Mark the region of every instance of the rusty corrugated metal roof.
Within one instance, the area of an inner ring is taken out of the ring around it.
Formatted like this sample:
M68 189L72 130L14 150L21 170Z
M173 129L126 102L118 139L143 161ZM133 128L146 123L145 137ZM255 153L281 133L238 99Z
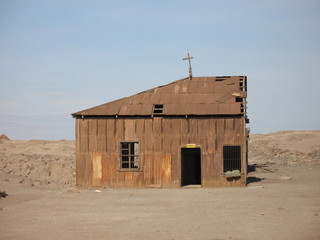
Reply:
M228 76L224 77L193 77L191 81L187 78L176 81L166 85L157 87L137 94L98 106L71 114L75 117L82 116L126 116L153 115L153 108L155 104L163 105L162 111L161 115L225 115L244 114L243 106L243 102L236 101L236 97L246 98L246 77L242 76Z

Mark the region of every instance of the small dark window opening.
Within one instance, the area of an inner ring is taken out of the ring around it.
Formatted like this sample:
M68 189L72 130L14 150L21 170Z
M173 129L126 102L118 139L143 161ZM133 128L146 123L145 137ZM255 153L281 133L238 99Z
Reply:
M121 142L120 145L120 168L123 169L139 169L140 167L140 154L139 143L137 142Z
M153 114L161 114L163 111L163 104L155 104L153 108Z
M229 76L217 76L216 79L216 81L223 81L231 77Z
M236 97L236 102L242 102L243 98L239 97Z
M223 162L224 172L236 170L239 170L241 173L241 146L223 146Z
M244 109L244 104L241 104L241 113L244 113L245 107Z

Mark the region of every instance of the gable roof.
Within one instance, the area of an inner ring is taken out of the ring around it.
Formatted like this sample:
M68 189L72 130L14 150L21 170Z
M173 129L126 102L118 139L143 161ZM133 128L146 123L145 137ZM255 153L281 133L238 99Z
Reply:
M246 98L246 77L242 76L227 76L225 77L193 77L192 79L186 78L176 81L166 85L157 87L134 95L81 111L72 114L73 117L88 116L140 116L163 115L233 115L244 114L242 102L236 101L236 97L241 98ZM157 105L161 108L161 114L154 113L154 106Z

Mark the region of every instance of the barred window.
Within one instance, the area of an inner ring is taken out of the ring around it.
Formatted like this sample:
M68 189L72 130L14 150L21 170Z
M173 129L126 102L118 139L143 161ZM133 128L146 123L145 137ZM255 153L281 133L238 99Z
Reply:
M236 170L239 170L241 173L241 146L223 146L223 160L224 172Z
M140 167L140 154L139 143L137 142L121 142L120 145L120 168L123 169L139 169Z

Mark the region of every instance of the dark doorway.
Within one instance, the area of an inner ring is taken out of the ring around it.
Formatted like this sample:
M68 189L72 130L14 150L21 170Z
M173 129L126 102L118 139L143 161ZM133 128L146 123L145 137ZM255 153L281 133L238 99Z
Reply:
M201 152L200 148L181 148L181 186L190 185L197 185L201 184Z

